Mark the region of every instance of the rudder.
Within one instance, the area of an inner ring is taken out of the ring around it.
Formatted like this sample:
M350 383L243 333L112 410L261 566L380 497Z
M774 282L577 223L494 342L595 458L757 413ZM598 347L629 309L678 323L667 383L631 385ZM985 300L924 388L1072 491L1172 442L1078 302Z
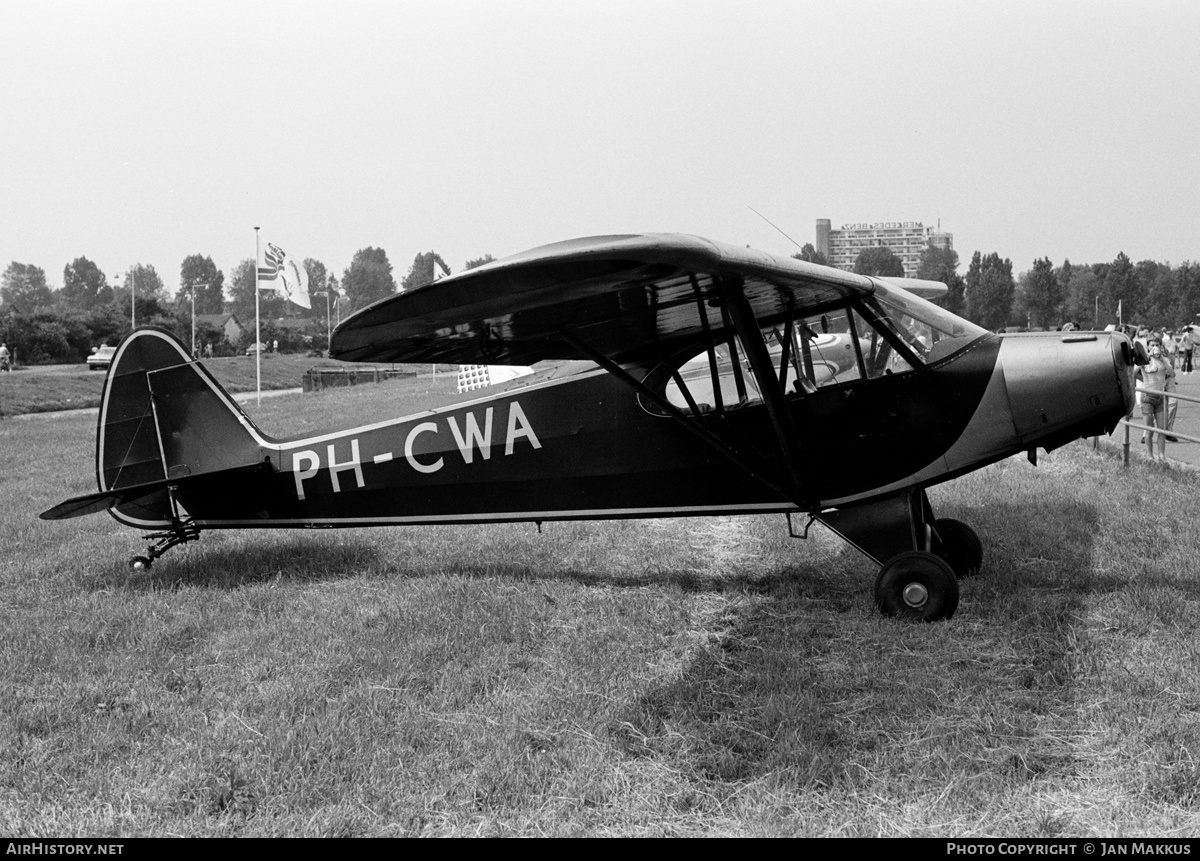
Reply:
M149 327L136 330L119 344L103 389L98 425L96 463L98 488L103 491L251 465L263 461L265 437L203 366L191 358L185 347L172 333ZM156 527L170 521L171 511L168 494L164 491L152 497L111 509L117 520L142 527Z

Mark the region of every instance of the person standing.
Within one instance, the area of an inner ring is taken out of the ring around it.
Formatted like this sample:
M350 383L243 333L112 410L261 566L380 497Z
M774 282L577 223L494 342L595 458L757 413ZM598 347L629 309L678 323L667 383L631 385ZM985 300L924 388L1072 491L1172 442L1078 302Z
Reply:
M1152 461L1166 461L1165 452L1168 410L1167 398L1163 393L1172 390L1174 382L1174 369L1164 356L1161 341L1153 338L1149 343L1149 360L1146 365L1140 366L1136 373L1140 377L1142 388L1153 390L1141 392L1140 408L1144 424L1157 429L1146 433L1145 437Z
M1162 344L1162 349L1165 360L1172 364L1173 367L1177 367L1176 360L1176 344L1167 327L1162 327L1160 337Z
M1189 327L1185 327L1182 335L1179 341L1179 349L1183 361L1182 374L1189 374L1192 372L1194 343L1193 342L1192 331Z

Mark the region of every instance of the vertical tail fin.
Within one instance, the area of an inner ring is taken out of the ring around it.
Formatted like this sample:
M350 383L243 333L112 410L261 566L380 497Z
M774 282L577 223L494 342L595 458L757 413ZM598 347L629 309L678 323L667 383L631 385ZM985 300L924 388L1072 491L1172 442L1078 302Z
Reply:
M179 339L164 330L145 327L130 334L119 344L103 389L98 425L96 462L98 487L103 492L144 484L262 463L266 438L203 366L193 360ZM156 528L170 522L171 508L166 490L154 496L112 508L117 520L145 528Z

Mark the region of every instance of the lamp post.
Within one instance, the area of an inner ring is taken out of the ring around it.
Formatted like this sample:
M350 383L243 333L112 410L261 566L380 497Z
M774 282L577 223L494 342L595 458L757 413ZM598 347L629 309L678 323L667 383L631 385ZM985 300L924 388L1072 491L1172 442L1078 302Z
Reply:
M314 291L313 295L324 295L327 301L327 347L326 354L328 357L331 337L330 296L331 290L325 290L323 291Z
M195 293L197 285L193 282L190 289L191 297L191 354L193 359L197 357L196 350L196 334L195 311Z

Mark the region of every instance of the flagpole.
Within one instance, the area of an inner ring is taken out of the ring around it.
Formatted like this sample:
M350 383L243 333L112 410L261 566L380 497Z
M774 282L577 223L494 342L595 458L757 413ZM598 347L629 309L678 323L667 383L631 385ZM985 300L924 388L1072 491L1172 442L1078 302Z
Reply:
M255 283L255 334L256 378L256 405L261 407L261 342L259 312L259 262L260 258L259 235L259 227L255 226L255 238L256 250L254 263Z

